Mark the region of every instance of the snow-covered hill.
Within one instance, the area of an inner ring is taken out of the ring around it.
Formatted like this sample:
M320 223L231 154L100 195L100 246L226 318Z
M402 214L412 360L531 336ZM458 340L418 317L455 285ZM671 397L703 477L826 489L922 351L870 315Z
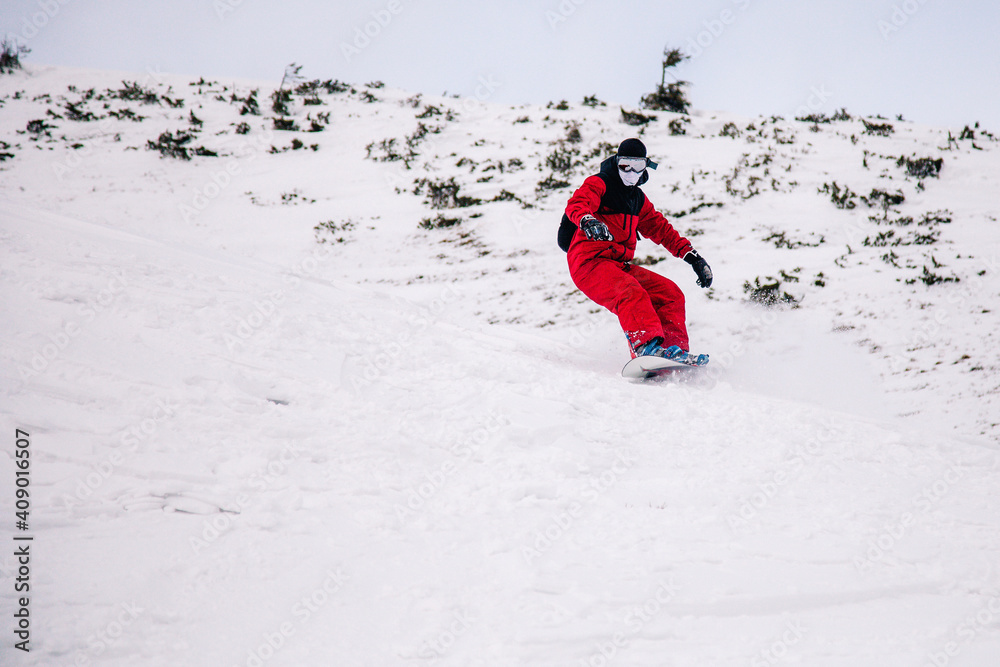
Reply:
M993 665L1000 643L1000 547L996 303L1000 291L997 142L985 128L932 128L817 109L813 121L657 113L643 126L628 126L618 105L496 106L485 81L480 100L444 98L331 81L291 84L281 113L272 108L274 85L44 68L0 77L0 278L4 303L2 373L4 531L15 532L15 428L31 433L31 618L31 653L17 652L11 631L0 648L12 664L191 665ZM628 354L617 321L574 290L554 235L567 196L622 139L638 132L661 164L644 190L712 264L717 282L702 293L688 266L645 241L637 253L686 289L693 346L712 355L712 366L692 382L629 383L617 375ZM16 610L16 558L7 555L0 598L7 619Z

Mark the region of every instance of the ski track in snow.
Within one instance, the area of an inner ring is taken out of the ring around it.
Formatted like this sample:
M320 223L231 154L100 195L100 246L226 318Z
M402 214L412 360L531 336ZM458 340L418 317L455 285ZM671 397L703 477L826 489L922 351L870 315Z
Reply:
M832 177L820 173L779 197L752 199L683 218L720 279L713 298L696 292L686 264L657 264L686 290L695 350L713 353L713 369L690 381L628 382L618 376L626 348L614 319L574 293L553 234L565 190L539 201L540 213L501 201L452 229L417 230L416 221L437 214L405 191L418 176L457 176L473 195L524 181L517 195L529 200L545 153L573 119L610 141L629 131L611 111L581 110L545 123L551 109L494 107L427 97L423 104L455 105L461 119L433 140L440 173L363 160L368 142L412 131L414 109L400 92L375 90L383 104L324 96L334 120L322 134L288 134L322 142L318 152L243 155L236 181L190 219L177 213L231 158L189 164L162 159L140 146L194 111L213 129L242 120L235 108L174 79L185 110L131 105L150 119L107 127L54 119L60 130L87 142L81 165L53 181L53 164L65 164L75 149L15 134L67 89L118 85L112 74L42 69L0 79L2 140L17 147L0 186L3 320L2 382L4 535L13 524L14 428L32 432L32 652L14 651L10 630L2 637L3 664L198 665L779 665L841 666L994 665L1000 644L1000 526L994 397L983 372L890 368L872 347L900 344L911 363L969 354L995 372L995 350L979 349L994 335L985 312L997 285L991 272L937 300L942 319L877 281L876 270L849 255L826 289L806 288L818 269L845 253L841 243L791 251L761 244L760 224L805 239L836 234L843 214L810 189ZM650 137L653 153L678 152L646 191L666 211L726 197L707 173L728 171L750 147L717 134L723 119L691 119L707 137ZM742 302L742 279L800 267L803 309L765 311ZM455 164L467 148L478 161L524 158L527 167L479 185ZM996 214L977 175L950 229ZM797 153L774 155L797 165L849 141L817 134L813 149L801 128ZM0 605L10 620L16 564L5 547ZM888 333L905 322L917 334L942 321L967 323L970 329L917 338ZM351 220L344 242L315 243L313 225ZM702 151L703 182L672 196L668 184L691 178L692 152ZM916 128L895 140L924 152L941 134ZM978 256L976 232L962 228L949 250ZM971 150L956 166L990 164ZM276 131L268 143L291 141Z

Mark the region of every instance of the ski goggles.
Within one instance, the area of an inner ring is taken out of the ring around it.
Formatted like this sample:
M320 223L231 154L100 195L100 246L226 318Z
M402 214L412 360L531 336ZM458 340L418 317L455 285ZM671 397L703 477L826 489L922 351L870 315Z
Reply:
M617 156L616 161L619 169L623 172L641 172L647 168L656 169L657 164L648 158L627 156Z

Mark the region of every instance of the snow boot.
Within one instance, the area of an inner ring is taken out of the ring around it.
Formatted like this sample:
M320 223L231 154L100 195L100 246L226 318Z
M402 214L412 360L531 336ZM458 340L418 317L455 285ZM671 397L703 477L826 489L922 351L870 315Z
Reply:
M663 339L659 337L655 337L650 341L637 347L634 351L635 356L657 356L693 366L702 366L707 364L709 360L709 355L705 354L694 355L676 345L672 345L665 348L662 345Z

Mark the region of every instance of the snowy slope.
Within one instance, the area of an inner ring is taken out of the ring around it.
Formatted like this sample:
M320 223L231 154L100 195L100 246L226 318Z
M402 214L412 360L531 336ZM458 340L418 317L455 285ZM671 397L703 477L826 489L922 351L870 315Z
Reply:
M0 79L0 194L3 433L32 433L32 652L15 652L9 631L0 646L5 664L198 665L994 665L1000 642L996 315L996 142L980 131L948 146L948 130L895 122L891 137L865 135L861 118L820 124L704 114L690 118L683 136L671 135L663 113L641 135L662 164L645 190L711 262L718 280L710 292L698 292L688 266L669 258L654 266L686 289L693 346L714 356L711 369L693 382L630 383L617 376L627 354L617 322L573 290L554 232L569 189L536 190L550 174L576 185L633 128L622 124L619 107L513 108L362 86L293 96L287 117L318 132L274 130L269 85L38 68ZM820 189L834 182L868 198L873 187L906 196L900 205L838 209ZM801 306L766 308L748 302L744 282L776 277ZM163 158L146 143L180 129L217 157ZM2 467L4 530L13 525L13 435ZM898 157L944 157L939 177L908 177ZM152 105L115 96L125 79L161 97ZM5 617L15 606L9 554L0 598ZM238 113L253 88L263 115ZM924 285L924 269L955 281ZM421 228L439 217L462 219L452 226ZM666 255L645 241L638 255Z

